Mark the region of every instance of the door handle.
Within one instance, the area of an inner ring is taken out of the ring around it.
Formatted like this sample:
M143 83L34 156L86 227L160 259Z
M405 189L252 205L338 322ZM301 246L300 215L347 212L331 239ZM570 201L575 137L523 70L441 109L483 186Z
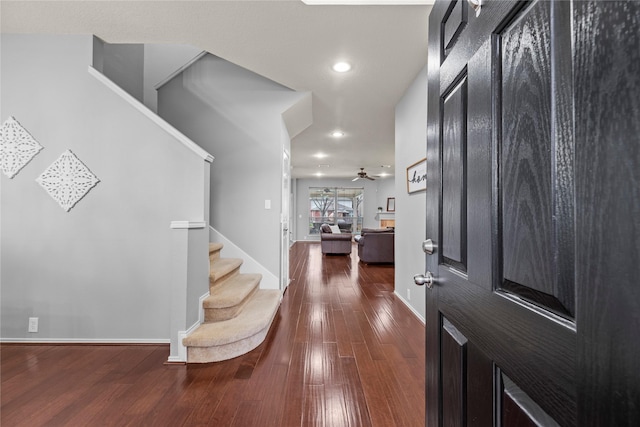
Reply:
M438 245L434 243L431 239L426 239L422 244L422 248L425 253L429 255L433 254L436 250Z
M428 289L431 289L436 281L436 279L435 279L430 271L426 271L425 275L419 274L414 275L414 280L415 284L420 286L425 285L426 285Z

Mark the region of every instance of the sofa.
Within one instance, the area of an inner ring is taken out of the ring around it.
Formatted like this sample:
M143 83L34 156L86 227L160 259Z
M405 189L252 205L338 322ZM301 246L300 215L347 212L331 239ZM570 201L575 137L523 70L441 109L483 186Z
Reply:
M352 233L342 233L338 226L331 226L328 224L322 224L320 228L321 249L323 254L350 254L352 249Z
M358 255L361 262L366 263L394 263L394 244L395 232L393 228L379 229L365 229L361 230L361 235L356 237L358 248Z

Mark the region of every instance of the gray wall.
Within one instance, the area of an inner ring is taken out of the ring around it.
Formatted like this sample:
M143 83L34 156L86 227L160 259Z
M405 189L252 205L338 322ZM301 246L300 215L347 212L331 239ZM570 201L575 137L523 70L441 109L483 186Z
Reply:
M94 51L93 66L135 98L141 102L143 101L144 93L144 70L145 46L142 44L109 44L96 37L94 41Z
M247 70L212 55L206 55L158 90L158 111L161 116L215 157L215 161L211 170L210 224L275 275L279 276L280 260L280 213L282 186L282 150L283 142L282 113L304 96ZM271 200L271 209L265 209L265 200Z
M426 314L425 287L417 287L413 281L413 274L424 273L424 254L421 249L422 242L425 238L426 222L426 199L425 192L407 194L405 169L426 156L427 81L426 66L419 74L396 106L395 139L396 179L396 194L395 273L395 284L396 294L407 301L416 313L424 319Z
M144 44L144 104L153 111L157 113L157 93L155 86L162 82L198 55L202 50L193 46L185 45L151 44Z
M128 93L141 102L151 110L157 113L157 97L156 86L176 73L201 53L201 49L188 45L158 44L112 44L94 36L93 66Z
M382 207L384 212L387 208L387 199L395 196L396 189L395 185L396 179L395 177L387 177L385 178L377 178L378 189L377 194L377 203L376 207ZM400 179L402 179L404 175L400 175Z
M89 36L3 35L1 42L1 67L0 121L13 115L45 148L14 178L1 177L0 225L1 241L1 335L3 339L106 341L168 341L170 337L171 285L171 231L169 227L171 220L204 220L205 202L203 195L204 162L90 75L86 68L91 64L93 39ZM69 212L65 212L34 180L66 149L71 149L101 181L94 189ZM28 317L40 318L40 333L27 333Z

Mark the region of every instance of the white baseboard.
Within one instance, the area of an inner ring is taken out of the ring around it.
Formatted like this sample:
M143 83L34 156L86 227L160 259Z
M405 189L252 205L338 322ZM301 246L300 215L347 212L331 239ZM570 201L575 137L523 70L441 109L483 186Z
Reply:
M412 305L398 293L394 291L395 296L403 302L409 309L421 322L421 323L426 325L426 321L424 317L417 311L416 311Z
M184 338L185 338L195 330L198 326L204 322L204 314L203 301L211 294L208 292L199 298L199 318L197 322L192 325L185 331L178 331L178 356L169 356L168 362L172 363L181 362L187 362L187 351L186 347L182 343Z
M202 295L199 299L199 318L198 325L202 323L204 323L205 319L204 318L204 300L210 296L210 292L206 292L206 293ZM188 329L190 330L193 328L193 324L192 327Z

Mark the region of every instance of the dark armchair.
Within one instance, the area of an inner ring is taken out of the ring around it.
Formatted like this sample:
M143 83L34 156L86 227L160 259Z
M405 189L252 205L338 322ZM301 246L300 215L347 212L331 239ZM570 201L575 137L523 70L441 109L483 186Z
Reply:
M321 248L323 254L350 254L352 249L352 233L343 233L337 228L337 232L333 232L331 228L328 224L323 224L320 228Z
M395 234L394 229L363 229L360 236L357 238L358 248L358 255L361 262L368 263L394 263L394 242Z

